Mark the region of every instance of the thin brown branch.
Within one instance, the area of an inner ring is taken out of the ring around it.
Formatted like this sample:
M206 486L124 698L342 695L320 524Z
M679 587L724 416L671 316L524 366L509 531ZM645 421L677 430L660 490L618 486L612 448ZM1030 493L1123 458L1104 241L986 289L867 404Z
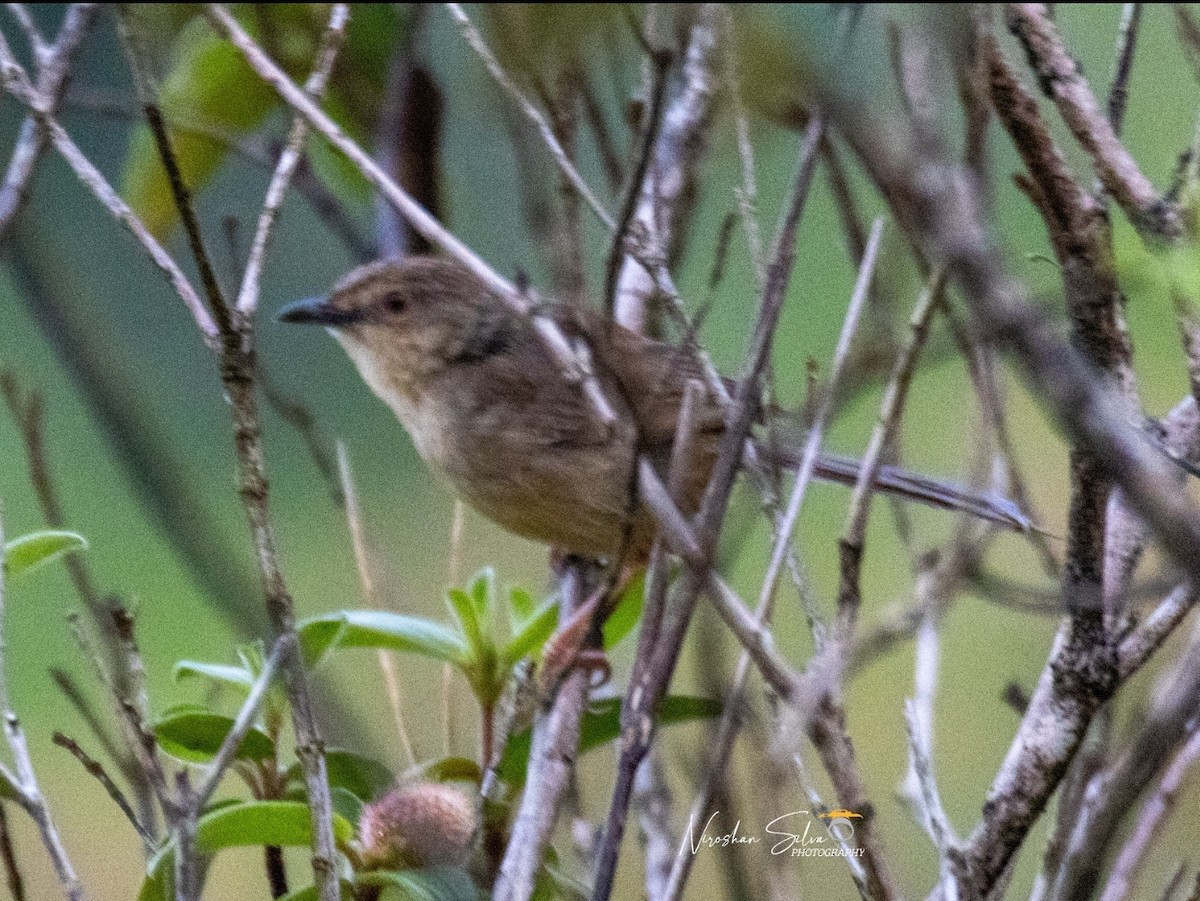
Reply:
M1132 835L1126 840L1099 901L1121 901L1130 895L1135 878L1152 843L1167 821L1186 776L1200 755L1200 733L1193 724L1192 736L1177 754L1150 798L1145 802Z
M139 45L139 33L130 23L128 8L119 8L117 22L139 102L154 140L160 160L165 168L174 203L180 217L200 278L200 282L222 341L231 341L235 331L233 315L205 243L203 234L192 202L191 191L184 178L158 100L157 91L146 63L146 50Z
M75 710L111 760L115 762L127 779L135 778L137 771L136 762L129 759L129 755L118 748L115 740L101 720L94 707L71 675L62 669L51 668L50 673L60 691Z
M26 901L27 897L25 893L23 879L15 853L7 811L6 803L0 800L0 859L3 863L8 887L13 901Z
M882 220L877 220L873 229L856 288L850 301L832 363L821 406L809 432L791 496L780 527L776 533L774 545L755 611L755 621L761 625L767 622L771 614L778 579L806 493L838 390L838 384L866 298L882 236ZM744 702L743 694L751 663L750 652L744 651L737 662L732 682L725 700L725 708L708 757L704 780L691 807L689 823L704 822L718 786L724 779L736 735L741 723L741 707ZM667 901L680 898L695 855L676 854L661 897Z
M1192 639L1172 670L1164 676L1154 694L1155 701L1144 720L1119 751L1110 752L1110 762L1094 774L1080 793L1083 802L1078 806L1057 872L1049 875L1053 878L1051 899L1080 897L1093 893L1098 887L1107 849L1120 823L1149 785L1167 768L1171 756L1193 733L1195 712L1200 701L1200 659L1196 656L1200 643L1200 631L1193 629Z
M1117 36L1113 78L1110 86L1107 104L1107 117L1115 135L1119 137L1123 128L1125 111L1128 100L1128 84L1132 69L1132 64L1140 28L1143 3L1123 3L1122 14Z
M723 518L760 396L762 375L770 354L772 337L783 305L795 257L795 234L811 183L822 126L819 116L812 119L802 142L792 197L776 241L776 247L758 314L745 377L738 385L731 414L719 447L709 484L697 515L695 535L699 553L677 585L671 607L673 618L660 629L652 657L638 681L630 683L622 713L622 741L618 773L599 855L592 901L607 901L612 890L618 853L627 817L634 776L653 739L655 713L675 667L685 631L700 592L713 583L711 567ZM785 697L793 694L790 684ZM742 607L741 614L752 620Z
M253 317L259 301L261 275L274 224L293 177L302 157L309 128L303 117L295 115L286 142L281 153L265 197L238 294L235 308L239 317ZM320 102L326 87L344 37L349 18L349 4L335 4L318 48L311 73L303 89L314 102Z
M207 344L214 345L217 337L217 326L201 299L180 267L100 172L85 155L48 111L42 108L40 98L24 70L20 67L0 33L0 75L6 90L31 109L53 145L84 185L133 236L141 244L157 267L166 274L172 286L196 321Z
M663 123L671 57L665 50L656 50L650 59L653 69L652 86L643 124L641 146L624 192L619 215L607 257L603 297L605 308L610 317L636 331L644 332L648 319L646 309L623 308L618 318L617 295L620 275L626 259L626 244L633 224L645 197L656 194L655 184L662 176L656 164L669 162L655 158L666 153L656 146ZM654 225L638 216L637 221L650 233ZM668 201L669 209L674 210L676 206Z
M1076 139L1091 158L1098 177L1105 190L1122 209L1138 231L1147 237L1174 242L1183 238L1183 226L1178 209L1160 196L1121 142L1115 128L1106 115L1065 44L1045 4L1007 4L1007 25L1024 47L1042 90L1056 105L1064 121Z
M682 67L682 85L678 96L667 108L645 177L635 182L639 191L633 214L633 232L642 237L638 242L624 241L619 249L624 252L616 280L612 307L616 320L637 331L643 331L648 320L647 298L660 292L661 283L670 278L666 268L678 257L694 206L699 167L707 149L718 81L715 73L718 35L722 11L717 4L704 4L690 30ZM660 57L655 63L660 67L665 62Z
M481 59L490 75L515 102L523 113L535 126L558 168L606 229L611 232L616 231L616 222L593 193L556 137L552 128L540 111L525 95L505 71L487 45L482 36L458 3L447 3L446 7L463 30L464 37L473 50Z
M74 739L56 731L52 737L54 743L70 752L84 768L87 773L97 780L134 828L147 852L154 852L157 843L155 839L139 820L135 812L121 791L99 762L89 756Z

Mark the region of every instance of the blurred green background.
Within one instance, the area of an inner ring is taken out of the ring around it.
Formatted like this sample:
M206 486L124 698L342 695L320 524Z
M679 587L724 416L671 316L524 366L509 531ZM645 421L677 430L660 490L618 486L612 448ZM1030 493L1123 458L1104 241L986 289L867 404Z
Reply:
M132 241L51 152L41 163L27 211L0 270L0 364L46 395L48 453L71 526L90 539L88 559L104 590L119 593L135 610L155 711L192 698L196 689L170 678L176 659L230 660L234 643L262 630L263 617L234 486L229 420L214 366L185 310ZM339 437L348 446L384 598L394 609L445 619L444 587L491 563L505 582L547 590L546 550L514 538L468 511L457 572L449 573L453 495L426 471L400 426L363 385L339 348L321 332L282 328L270 318L281 303L324 290L356 261L303 200L293 195L286 205L264 279L261 354L272 383L310 407L326 444ZM91 679L64 619L78 603L60 566L10 584L4 625L11 692L67 844L93 899L131 898L143 872L136 838L97 784L49 737L56 728L86 741L86 730L52 684L49 667ZM503 273L543 279L546 262L528 235L507 122L512 114L444 9L431 6L415 46L445 95L441 185L447 224ZM969 831L1018 720L1000 696L1009 681L1032 689L1056 621L964 596L945 620L935 756L943 796L956 828ZM272 503L285 572L302 615L363 605L347 530L298 433L267 408L264 414ZM884 838L906 894L922 897L937 873L934 851L895 793L908 764L902 710L912 684L912 646L904 645L871 665L848 689L849 722ZM824 173L820 170L800 228L798 261L776 343L775 378L784 403L803 400L807 359L827 367L854 278ZM1150 178L1164 187L1192 136L1199 92L1180 53L1169 8L1147 8L1131 84L1126 142ZM948 478L965 478L978 416L965 375L940 322L903 424L905 463ZM1162 279L1118 215L1118 251L1146 411L1161 415L1188 392L1182 355ZM64 123L93 161L115 182L125 166L133 120L96 111L98 97L132 108L129 77L109 13L87 43ZM404 766L374 654L346 654L318 678L341 712L329 720L337 742ZM714 126L691 243L675 278L694 311L700 308L722 221L735 208L740 169L729 112L723 105ZM1011 268L1060 316L1056 274L1040 222L1008 178L1020 167L1001 132L991 129L996 233L1010 251ZM1068 487L1064 446L1018 379L1008 379L1017 453L1047 529L1061 535ZM937 32L936 13L911 7L864 7L852 50L837 69L842 89L893 114L898 107L887 64L888 17ZM702 338L726 372L737 372L757 303L743 236L736 232L726 275L703 322ZM224 223L232 218L247 241L269 175L244 159L228 158L198 195L199 214L218 262L231 264ZM796 543L824 610L831 610L847 492L822 485L810 492ZM864 582L864 629L912 595L912 574L887 504L875 505ZM440 666L420 659L398 657L408 721L421 760L446 753ZM1120 5L1060 5L1061 29L1098 90L1106 89ZM752 122L762 224L769 235L787 192L800 136L757 118ZM744 831L806 805L794 782L766 785L760 749L742 741L736 780ZM10 537L42 526L12 419L0 415L0 494ZM641 81L626 31L617 49L596 50L587 61L620 148L629 140L619 105ZM1142 875L1138 897L1156 897L1200 830L1193 785ZM755 597L769 547L753 498L743 490L729 521L746 539L729 572L746 597ZM705 726L682 726L663 733L680 830L690 801L689 774L704 766ZM917 290L898 231L889 224L883 274L900 308L869 311L884 328L902 328ZM879 409L877 383L847 404L827 443L839 453L861 452ZM258 855L220 857L208 898L267 897ZM839 861L787 862L798 897L852 897ZM746 13L771 17L798 48L820 46L835 13L822 7ZM1024 541L1006 535L989 558L990 569L1052 592ZM36 899L57 893L28 819L13 810L17 850ZM606 748L581 759L585 809L600 819L611 787L613 753ZM702 850L688 897L726 897L732 851ZM725 658L685 656L676 687L700 693L727 672L736 650L724 636ZM782 589L777 635L798 666L809 651L802 613L790 588ZM132 472L148 464L167 470L177 492L169 509L153 515ZM464 686L455 682L450 751L473 756L477 729ZM953 519L924 509L911 511L918 548L931 548L949 537ZM1026 895L1045 839L1045 819L1022 856L1009 896ZM198 569L164 536L163 515L201 544L209 562ZM641 894L640 849L629 837L616 897ZM367 236L375 229L371 201L333 179L357 226ZM606 244L589 223L588 284L598 294ZM7 154L22 114L8 97L0 108L0 148ZM1120 700L1127 713L1142 701L1158 666L1152 665ZM134 430L107 428L95 408L101 393ZM585 139L582 170L593 184L604 184L595 151ZM761 897L764 862L751 847L745 863L758 874L744 897ZM948 135L961 133L953 94L942 97ZM35 15L52 34L63 11L46 4ZM863 181L855 179L864 216L880 210ZM616 654L616 685L622 685L632 641ZM390 18L356 7L353 28ZM169 68L181 48L165 41L155 48ZM19 52L23 42L9 17L0 26ZM272 112L262 128L279 135L287 120ZM82 377L84 359L66 346L85 346L93 376ZM168 245L183 260L187 249L176 231ZM55 299L56 319L31 289ZM1059 129L1079 173L1086 165Z

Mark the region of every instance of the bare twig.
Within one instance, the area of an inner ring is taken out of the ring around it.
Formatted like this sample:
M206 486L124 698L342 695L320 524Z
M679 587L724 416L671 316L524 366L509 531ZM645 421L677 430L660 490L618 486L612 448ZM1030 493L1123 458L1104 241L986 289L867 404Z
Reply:
M1107 118L1115 134L1119 137L1122 131L1126 106L1128 99L1128 84L1132 68L1132 63L1140 27L1143 3L1124 3L1122 7L1122 15L1117 38L1113 77L1110 87L1107 105Z
M3 552L5 541L2 509L0 509L0 714L4 721L4 731L15 762L15 773L0 765L0 775L14 792L16 801L29 815L38 827L43 843L67 898L71 901L82 901L84 892L55 826L35 774L24 733L10 703L7 684L4 631L5 587Z
M626 260L626 246L635 218L647 234L656 234L657 205L652 203L650 217L637 216L644 204L643 198L655 194L655 184L661 176L655 166L660 150L656 147L662 125L671 59L670 54L663 50L656 50L651 57L653 72L650 100L645 112L641 147L624 193L616 228L613 234L607 257L603 295L604 308L610 317L635 331L646 332L647 312L644 308L644 298L640 298L640 305L618 309L617 300L618 278Z
M40 65L43 58L50 50L39 28L28 9L26 4L20 3L6 3L5 7L16 21L29 43L34 58Z
M140 838L146 851L153 852L157 844L154 837L142 824L121 791L99 762L89 756L74 739L56 731L52 738L55 744L69 751L79 762L89 774L95 778L129 821Z
M179 214L200 278L201 285L220 337L227 342L234 332L234 322L231 309L207 249L202 231L191 200L191 189L186 183L173 147L173 142L163 118L157 96L157 90L146 64L146 51L140 44L140 34L130 23L128 9L120 9L117 22L139 102L152 135L161 161L165 169L175 206Z
M213 794L225 772L231 764L242 742L255 722L259 710L280 666L283 641L276 640L245 700L218 751L207 765L200 786L194 791L193 802L195 812L201 811Z
M33 47L37 74L37 83L34 89L37 105L34 114L27 117L21 126L10 163L0 186L0 247L4 243L28 195L28 188L37 162L46 148L47 134L44 124L45 117L53 116L67 87L78 51L100 9L100 4L89 3L73 4L68 11L53 46L47 47L23 4L7 4L25 31ZM11 58L6 47L5 56Z
M1178 586L1164 599L1145 620L1120 643L1117 654L1118 671L1122 679L1126 679L1138 671L1145 662L1161 645L1193 607L1200 596L1192 584L1185 583Z
M1101 901L1119 901L1130 896L1130 891L1144 857L1152 842L1164 825L1187 774L1200 755L1200 731L1192 723L1192 736L1175 757L1150 798L1146 801L1130 838L1126 840L1101 897Z
M505 71L484 41L482 36L458 3L447 3L446 7L462 28L465 39L482 61L492 77L516 103L526 117L535 125L558 168L599 220L610 232L616 230L616 222L593 193L574 165L543 115L525 95Z
M809 431L790 500L777 533L755 613L756 622L763 625L770 617L778 578L806 493L838 390L840 377L866 298L882 236L883 221L876 220L855 290L850 301L830 368L830 373L820 408ZM740 723L740 709L751 660L749 652L745 651L738 660L721 719L705 771L705 779L692 805L688 822L704 822L715 788L724 775ZM675 857L663 897L672 901L681 895L695 856L680 853Z
M309 128L303 117L296 115L266 194L247 261L235 308L240 316L249 317L254 315L259 300L261 275L274 223L301 158ZM312 71L303 89L314 102L319 102L324 93L349 20L349 4L335 4L327 27L322 36Z
M1056 104L1064 121L1092 160L1098 176L1105 190L1126 213L1135 227L1146 236L1175 242L1184 235L1178 208L1161 198L1121 142L1114 125L1105 114L1062 39L1044 4L1008 4L1007 23L1024 47L1044 93Z
M2 35L0 35L0 73L6 89L31 109L57 151L74 171L79 179L122 225L126 227L146 251L152 260L167 276L172 286L196 321L206 342L212 346L218 337L216 324L183 271L132 210L120 197L100 172L83 153L49 112L41 108L39 97L24 71L14 59Z
M8 887L13 901L26 901L23 879L15 853L5 802L0 801L0 859L3 863Z
M87 563L77 555L68 555L64 564L79 596L102 637L106 659L116 689L123 697L135 691L142 680L137 654L128 654L132 625L127 615L113 599L102 597ZM30 473L30 479L47 523L54 528L67 528L67 519L54 482L44 441L44 409L40 392L32 391L24 396L11 373L0 370L0 389L20 432ZM119 750L94 714L64 675L59 684L74 703L105 749L131 783L142 821L139 827L152 835L157 829L152 793L130 752Z
M921 824L929 834L938 852L940 883L948 901L957 895L951 856L957 849L959 842L942 804L933 769L933 726L940 654L935 594L941 590L937 560L935 556L925 560L918 574L918 592L926 615L918 629L915 662L914 697L905 703L905 718L909 743L909 770L904 783L919 812Z
M639 815L639 822L645 860L645 877L646 897L653 899L667 898L667 881L677 854L678 844L671 825L671 793L658 755L652 752L643 760L637 772L632 802Z
M723 13L718 4L705 4L699 9L690 33L682 67L682 84L678 97L669 105L653 147L653 157L642 157L650 163L644 177L632 183L636 188L636 206L632 207L632 222L644 238L637 247L613 245L621 255L610 257L610 277L605 281L613 296L608 298L618 322L642 332L647 321L646 299L655 293L668 265L678 256L694 205L699 166L706 152L717 87L716 75L717 39ZM612 265L620 263L614 283ZM650 58L660 68L665 60ZM647 266L660 272L647 272Z
M337 445L337 457L338 473L342 496L345 500L345 512L351 536L355 561L365 600L370 606L376 606L377 602L365 536L363 531L357 493L353 480L346 445L339 441ZM399 739L406 755L409 767L416 765L416 757L406 724L399 681L389 651L379 649L377 654Z

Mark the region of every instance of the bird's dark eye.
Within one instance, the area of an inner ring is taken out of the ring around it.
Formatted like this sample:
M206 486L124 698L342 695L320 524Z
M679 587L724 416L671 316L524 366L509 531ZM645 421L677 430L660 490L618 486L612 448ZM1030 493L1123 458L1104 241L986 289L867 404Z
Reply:
M407 305L407 300L403 295L397 292L389 292L383 299L382 306L391 313L400 313L404 311Z

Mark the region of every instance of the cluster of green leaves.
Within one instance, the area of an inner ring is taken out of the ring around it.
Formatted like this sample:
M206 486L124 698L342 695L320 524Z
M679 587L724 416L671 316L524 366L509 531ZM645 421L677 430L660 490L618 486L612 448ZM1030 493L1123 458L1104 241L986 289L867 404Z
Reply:
M378 610L344 610L307 619L297 626L302 648L310 665L321 666L336 650L369 648L413 653L449 663L460 672L484 711L502 695L522 660L537 657L558 623L558 598L553 596L539 603L521 587L499 591L495 574L490 568L479 571L465 587L448 590L446 601L453 620L449 623ZM255 846L308 847L311 835L300 766L281 752L288 711L283 691L275 685L268 691L259 718L239 746L232 770L244 780L251 798L225 800L211 806L198 820L197 848L209 858L225 848ZM362 807L396 785L397 775L381 762L346 749L332 748L326 753L335 813L335 837L345 856L342 876L348 886L376 886L391 899L457 899L477 897L466 871L444 869L397 872L356 872L353 864L358 858L357 829ZM235 719L210 705L184 704L165 711L152 725L161 750L186 763L205 764L218 752ZM259 644L238 649L238 664L181 661L174 669L178 680L200 680L244 698L261 675L264 654ZM620 700L611 697L591 705L582 725L581 748L586 751L615 740L620 734ZM477 792L484 775L479 762L459 756L433 760L399 777L470 783ZM523 786L532 742L529 728L508 737L497 773L516 790ZM138 901L166 901L170 898L175 846L167 841L152 861ZM640 613L641 582L627 589L605 627L605 645L612 647L630 632ZM720 705L704 698L672 697L661 708L661 722L668 723L718 715ZM548 897L562 897L561 880L547 879ZM291 898L311 898L311 887L294 893ZM503 607L508 628L498 627Z

